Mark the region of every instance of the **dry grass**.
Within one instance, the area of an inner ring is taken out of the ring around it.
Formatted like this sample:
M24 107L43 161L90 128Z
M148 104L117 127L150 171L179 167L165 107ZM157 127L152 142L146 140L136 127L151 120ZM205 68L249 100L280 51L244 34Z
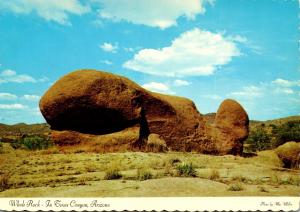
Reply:
M106 171L105 174L104 179L107 180L113 180L122 178L122 174L120 173L118 169L110 169Z
M6 173L4 173L0 175L0 191L3 191L9 188L9 186L10 174Z
M261 192L269 192L265 187L261 186L259 188L260 193Z
M165 141L157 134L150 134L148 137L147 143L146 146L146 151L151 152L166 152L167 150L167 146Z
M107 167L107 170L106 168L104 179L107 180L113 180L122 178L122 174L120 172L119 163L115 162L114 163L110 163Z
M137 179L142 181L145 180L152 179L153 177L153 175L149 170L145 169L137 169Z
M220 178L220 174L218 170L213 169L212 171L211 169L211 172L209 176L209 179L212 180L216 180Z
M260 152L257 157L249 158L230 156L215 156L191 153L170 152L166 153L149 153L135 152L113 153L89 153L83 152L71 153L63 153L55 148L47 150L36 151L14 150L4 143L4 153L0 155L0 175L11 173L7 180L3 179L5 190L0 193L0 197L20 195L20 196L55 195L71 196L76 195L84 196L89 194L93 196L157 196L161 195L172 196L218 195L223 196L236 194L227 188L234 184L242 185L243 190L238 191L238 195L278 195L289 196L298 194L300 183L299 170L285 169L280 167L281 163L276 154L270 151ZM183 176L177 178L177 166L184 164L190 164L197 173L197 177L192 178ZM45 194L39 191L45 191L45 186L47 191ZM264 193L260 187L268 191ZM102 180L118 178L114 180ZM76 190L79 185L80 189Z

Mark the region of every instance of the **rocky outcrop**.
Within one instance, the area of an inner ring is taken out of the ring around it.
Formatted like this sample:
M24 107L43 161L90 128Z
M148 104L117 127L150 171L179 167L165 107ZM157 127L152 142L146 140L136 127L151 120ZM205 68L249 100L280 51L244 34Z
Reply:
M275 151L283 163L283 167L285 168L289 168L300 169L300 144L296 142L287 142L280 146L275 149Z
M243 141L248 137L249 129L248 131L249 121L248 116L246 112L240 104L233 100L227 99L221 104L217 112L214 122L213 138L215 142L217 151L221 154L228 154L226 153L235 154L242 154L243 148Z
M96 136L119 132L131 128L139 128L139 137L134 141L131 140L129 146L135 149L143 149L146 145L149 134L152 133L159 135L165 142L168 149L175 151L195 151L216 154L239 154L243 140L247 137L248 131L248 116L241 106L233 100L228 100L223 103L220 108L213 123L206 123L206 119L197 110L194 104L191 100L185 98L160 94L148 91L126 78L109 73L92 70L81 70L70 73L58 80L44 95L40 101L40 108L43 115L53 130L58 132L67 131L84 134L76 137L83 140L86 138L85 134L90 134ZM55 142L59 143L59 137L62 136L65 144L65 138L64 134L58 133L53 133L56 135Z

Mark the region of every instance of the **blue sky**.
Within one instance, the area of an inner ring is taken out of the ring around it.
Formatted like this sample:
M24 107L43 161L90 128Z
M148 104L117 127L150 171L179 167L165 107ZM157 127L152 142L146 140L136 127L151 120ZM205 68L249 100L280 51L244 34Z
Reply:
M250 119L265 120L300 114L299 23L298 14L299 6L297 0L135 0L0 0L0 122L11 124L20 122L31 123L45 122L38 108L39 97L58 79L72 70L87 68L102 70L128 77L147 89L158 92L187 97L193 100L201 113L215 112L222 101L227 98L237 99L248 112Z

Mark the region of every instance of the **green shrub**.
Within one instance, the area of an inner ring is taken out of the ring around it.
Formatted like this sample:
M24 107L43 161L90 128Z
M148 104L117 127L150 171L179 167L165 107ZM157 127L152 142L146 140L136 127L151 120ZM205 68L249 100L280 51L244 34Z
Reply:
M230 185L231 186L227 189L230 191L242 191L243 189L242 185L237 183L238 184L234 184Z
M52 142L51 142L50 138L43 137L35 135L33 136L27 136L19 139L11 143L11 146L15 149L24 148L30 150L37 150L46 149L51 146L52 146Z
M178 176L189 177L196 177L197 175L197 173L193 165L191 164L193 163L188 164L184 163L177 165L177 168L176 166Z
M140 181L151 179L153 178L153 176L150 171L142 169L137 169L137 176L138 180L142 180Z
M289 141L293 141L300 142L300 122L299 120L297 121L290 121L286 123L279 126L272 126L272 134L273 134L275 138L274 147L277 147Z
M105 172L105 176L104 177L105 180L111 180L118 179L122 178L122 174L120 173L118 169L112 168L114 169L110 169Z
M261 126L250 132L250 133L246 141L244 142L247 144L249 144L249 149L252 151L258 151L265 150L271 148L271 136L266 130L263 126Z

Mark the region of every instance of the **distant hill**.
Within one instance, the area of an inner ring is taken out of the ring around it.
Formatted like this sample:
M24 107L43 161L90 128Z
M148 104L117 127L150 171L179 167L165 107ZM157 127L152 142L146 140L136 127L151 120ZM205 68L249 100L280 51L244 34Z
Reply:
M1 124L0 122L0 136L10 135L27 134L42 134L48 132L50 132L50 127L49 125L45 123L39 124L30 124L20 123L12 125Z
M290 117L281 118L272 120L262 121L251 120L250 123L250 130L262 125L263 123L266 127L267 126L273 125L272 124L277 126L281 125L290 121L300 121L300 116L288 116Z

